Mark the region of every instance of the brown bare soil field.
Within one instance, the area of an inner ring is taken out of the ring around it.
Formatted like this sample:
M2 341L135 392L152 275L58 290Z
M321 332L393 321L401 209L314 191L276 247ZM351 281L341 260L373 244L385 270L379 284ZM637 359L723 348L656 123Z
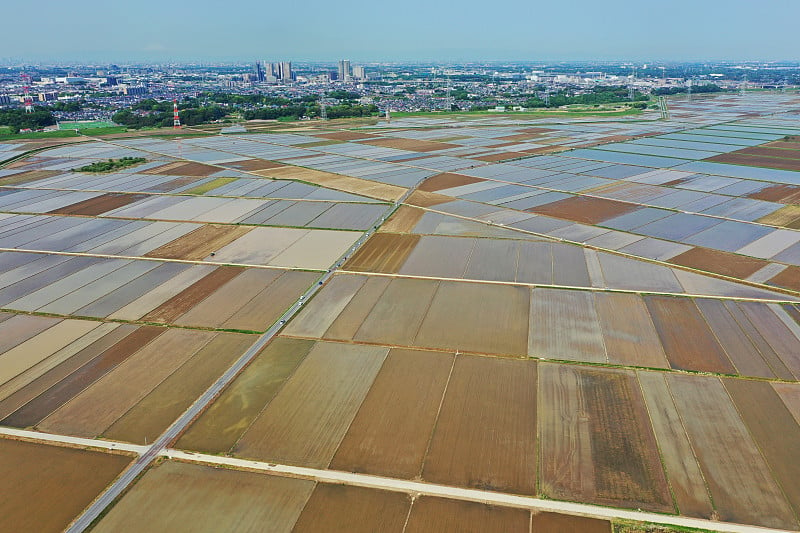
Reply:
M91 438L99 435L193 356L202 347L214 337L214 333L188 330L170 329L112 370L39 423L37 427L49 432L87 437Z
M530 154L526 152L501 152L501 153L485 155L483 156L473 157L472 159L488 162L505 161L505 160L516 159L524 157L528 157Z
M104 453L4 439L0 439L0 492L3 496L0 500L0 515L2 519L2 529L11 532L33 531L42 533L63 531L72 520L113 481L132 460L129 456Z
M363 140L359 143L376 146L385 147L418 152L431 152L441 150L456 148L460 148L460 145L452 144L442 142L397 138L375 138L377 139Z
M333 321L321 337L325 338L352 341L364 321L390 283L391 279L384 277L369 277L363 285Z
M189 360L163 381L147 396L123 415L103 433L106 438L137 443L152 442L198 398L255 340L255 336L229 333L220 333Z
M773 374L779 379L795 381L796 377L790 370L767 339L769 333L765 336L761 330L755 326L749 317L735 301L725 301L724 304L727 310L761 355ZM779 330L778 335L785 335L786 331ZM769 339L774 343L778 339Z
M672 503L655 440L639 385L634 374L628 371L605 370L547 364L540 366L540 387L541 489L544 494L555 498L609 505L639 508L659 512L675 512Z
M415 346L459 350L485 353L522 356L527 354L530 299L530 289L526 287L457 282L442 282L420 327L414 342Z
M483 179L461 175L453 173L442 173L426 179L416 190L427 192L437 192L437 191L484 181Z
M439 286L439 282L426 280L396 278L392 280L387 288L382 294L356 334L353 340L401 346L414 346L414 341L423 319L427 313L431 301Z
M313 135L316 137L335 140L348 141L354 141L358 140L379 138L373 135L365 133L353 131L336 131L338 132L320 133Z
M64 360L59 362L26 383L18 387L11 387L11 382L4 384L0 389L0 420L50 388L83 365L115 344L135 330L137 326L123 325L97 339Z
M303 181L324 187L378 199L393 201L397 200L407 192L405 188L332 173L294 166L287 166L281 168L261 170L254 173L264 177L280 179L287 179Z
M790 204L795 204L800 203L800 186L783 184L774 184L746 196L749 198L758 199L768 201Z
M229 321L234 314L283 274L282 270L268 269L247 269L228 282L220 289L213 292L175 321L179 325L221 328L224 323ZM271 302L263 299L256 302L262 305L270 306ZM233 325L227 328L245 329Z
M412 206L420 207L424 208L431 207L453 201L453 197L448 196L435 193L427 192L416 190L407 198L406 203Z
M713 506L704 479L674 403L663 373L657 372L638 372L638 377L655 434L661 452L661 456L679 512L683 515L709 519L713 517Z
M766 147L773 148L780 148L792 150L800 150L800 142L796 136L791 140L786 139L778 141L773 141L760 146Z
M796 384L782 383L771 383L772 386L794 418L797 423L800 424L800 388Z
M286 166L282 163L275 162L262 159L247 159L247 160L224 163L224 166L244 171L254 171L267 169L278 168Z
M191 260L199 261L248 233L253 228L241 226L206 224L168 243L145 254L145 257Z
M549 512L532 513L531 533L612 533L612 523L606 520L577 516L572 516Z
M769 280L766 284L800 292L800 267L790 266Z
M606 220L641 209L636 205L606 199L578 196L569 198L531 208L526 211L568 220L590 224L598 224Z
M171 323L225 284L246 270L240 267L219 267L178 294L145 315L141 320L148 322Z
M752 324L769 344L785 366L796 378L800 379L800 340L768 306L755 302L739 302L738 306L747 317Z
M147 195L126 194L118 193L107 193L91 199L79 202L48 212L48 214L65 214L91 216L96 216L146 198Z
M703 161L759 167L785 170L800 171L800 160L796 159L786 159L775 157L771 157L764 155L752 155L738 151L730 153L714 156Z
M4 353L48 329L60 322L57 318L26 315L17 315L11 320L0 328L0 354Z
M293 375L240 439L233 451L237 456L321 468L327 467L382 365L389 349L378 347L333 344L320 342L315 345Z
M638 295L608 292L595 294L595 302L609 362L622 365L655 368L670 368L666 358L657 333L644 303Z
M758 219L757 222L770 225L784 227L794 229L800 229L800 206L796 205L788 205Z
M697 307L691 299L651 295L644 298L672 368L686 370L731 374L736 374L736 370L714 336Z
M62 171L50 170L31 170L0 178L0 185L17 185L27 183L38 180L52 177L63 173Z
M79 394L86 388L117 367L137 351L167 330L152 326L146 326L138 329L98 355L76 370L65 377L5 418L1 423L16 427L27 427L35 425L57 409Z
M413 504L406 528L404 533L529 533L530 521L530 511L506 507L492 506L478 503L425 496L420 496Z
M221 325L226 329L236 329L248 331L265 331L270 326L320 277L317 272L287 271L260 292Z
M675 402L710 490L719 520L793 530L797 528L798 524L792 510L774 479L762 455L735 409L723 385L717 378L669 374L667 379Z
M554 359L606 363L607 359L600 322L596 312L593 292L544 288L535 288L532 292L530 300L530 327L527 352L530 356Z
M420 236L412 234L376 233L348 260L343 269L362 272L396 273L405 262L411 252L419 242Z
M783 147L772 146L770 142L759 146L749 147L735 152L733 153L756 156L763 156L782 159L800 159L800 149L796 143L781 143Z
M800 427L777 393L768 382L764 382L738 379L724 379L723 383L739 413L757 444L795 513L800 512L800 464L797 460L797 454L800 449Z
M453 354L396 349L392 349L330 464L333 469L411 479L419 476L453 362Z
M739 279L745 279L770 263L767 261L755 258L707 248L701 247L695 247L668 260L670 263L704 271L732 277Z
M325 286L288 325L283 333L288 335L304 337L321 338L325 332L348 304L366 281L366 277L358 275L335 275Z
M156 192L168 192L173 190L193 183L200 180L202 178L188 177L180 177L148 188L149 191Z
M261 410L270 402L314 345L313 341L276 337L253 361L221 394L188 429L177 442L175 447L209 453L224 453L229 451L258 415Z
M292 533L317 533L322 531L329 533L402 533L411 503L409 496L403 493L384 491L344 485L318 484L298 519Z
M228 530L253 533L267 530L276 533L289 533L314 488L314 481L279 477L194 464L165 461L149 469L145 474L100 521L92 531L119 533L149 531L168 531L176 533L215 533Z
M424 210L402 205L398 209L381 227L378 231L385 232L391 232L408 233L412 231L425 213Z
M424 480L459 486L532 495L536 494L536 477L537 363L526 360L496 359L476 356L458 356L447 389L422 473Z
M186 176L199 177L207 177L222 170L218 167L196 162L181 162L179 161L151 169L145 172L150 174Z
M741 375L768 378L775 378L776 376L753 342L743 330L728 310L725 302L719 300L705 299L696 299L695 302L723 348Z

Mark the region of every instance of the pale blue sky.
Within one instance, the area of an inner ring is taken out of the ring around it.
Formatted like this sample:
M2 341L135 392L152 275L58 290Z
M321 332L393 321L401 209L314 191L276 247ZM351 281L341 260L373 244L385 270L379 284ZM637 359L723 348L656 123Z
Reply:
M452 1L422 0L385 1L377 0L304 1L248 0L229 1L209 0L125 0L44 0L36 3L10 2L3 8L4 30L0 34L0 59L15 58L40 61L85 60L230 60L260 58L328 61L347 57L354 61L455 60L535 60L628 59L667 60L721 59L743 60L766 59L800 60L800 41L797 37L800 18L800 0L673 0L661 2L622 0L568 0L541 2L537 0Z

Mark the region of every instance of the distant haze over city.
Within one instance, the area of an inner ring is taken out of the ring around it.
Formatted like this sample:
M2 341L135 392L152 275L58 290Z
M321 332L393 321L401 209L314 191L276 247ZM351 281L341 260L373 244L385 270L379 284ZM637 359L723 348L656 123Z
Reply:
M679 0L657 6L629 0L612 3L578 0L567 3L545 3L510 0L489 3L463 2L456 4L411 0L402 3L348 2L334 6L315 1L302 4L246 1L223 7L211 1L165 3L148 0L132 3L110 3L87 0L77 10L74 4L49 1L38 7L35 24L30 21L30 6L14 2L4 8L4 20L20 22L6 25L0 37L0 62L9 63L28 61L231 61L263 56L286 57L296 61L333 61L344 56L356 61L620 60L797 60L796 22L800 17L800 3L793 0L769 0L757 4L746 0Z

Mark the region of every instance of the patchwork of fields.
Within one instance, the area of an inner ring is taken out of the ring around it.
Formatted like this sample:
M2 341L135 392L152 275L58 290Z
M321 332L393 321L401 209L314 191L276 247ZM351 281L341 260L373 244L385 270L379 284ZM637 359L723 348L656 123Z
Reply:
M765 93L674 101L671 120L411 117L350 130L324 121L272 131L181 138L111 138L56 145L0 167L0 486L4 523L14 530L179 531L615 532L628 520L713 530L800 530L800 205L800 97ZM146 163L101 175L72 170L103 159L140 156ZM0 144L2 160L26 154L33 146Z

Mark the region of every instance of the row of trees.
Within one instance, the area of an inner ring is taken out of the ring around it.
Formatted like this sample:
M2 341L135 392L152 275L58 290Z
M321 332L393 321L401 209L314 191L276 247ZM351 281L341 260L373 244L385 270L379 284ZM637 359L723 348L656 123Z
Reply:
M142 105L146 101L142 101L130 109L126 109L119 111L112 116L112 122L134 129L149 127L170 127L174 121L172 103L168 102L160 102ZM194 108L190 106L178 111L182 125L193 126L211 122L222 119L228 112L219 106L213 105ZM137 113L133 111L146 111L143 113Z
M615 87L597 86L590 93L569 95L566 91L561 91L550 95L549 100L549 107L558 107L571 104L596 105L625 102L630 101L627 87ZM529 108L538 108L547 107L545 101L537 96L535 96L526 100L523 105ZM649 99L648 95L635 91L634 96L634 102L645 102Z
M726 90L714 84L705 84L705 85L692 86L692 92L697 94L708 93L716 93L725 91ZM679 94L688 92L688 88L684 87L671 87L667 88L657 88L653 93L658 96Z
M320 106L315 104L311 105L303 105L295 104L282 107L271 107L245 111L242 116L247 120L259 119L263 120L268 119L277 119L284 118L297 119L304 117L314 118L319 117L321 113ZM343 105L326 106L326 116L331 119L338 118L365 117L374 115L379 112L377 106L373 105L341 104Z

